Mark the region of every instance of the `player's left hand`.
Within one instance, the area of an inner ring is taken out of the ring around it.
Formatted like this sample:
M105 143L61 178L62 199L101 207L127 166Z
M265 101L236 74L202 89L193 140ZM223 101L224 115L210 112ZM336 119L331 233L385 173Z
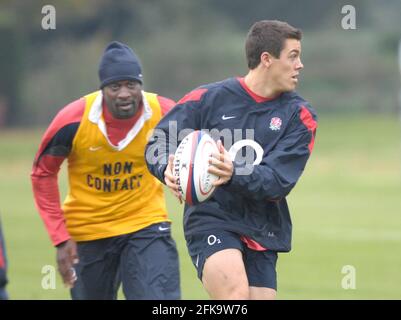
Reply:
M78 263L79 261L76 241L70 239L57 246L57 262L59 271L63 279L64 284L68 288L72 288L77 280L77 277L74 265Z
M215 186L219 186L224 184L231 180L234 170L234 168L231 157L227 150L224 147L221 141L217 141L217 146L219 150L219 153L213 153L209 160L209 162L212 166L209 167L208 172L219 176L219 179L212 183Z
M165 183L169 188L175 197L179 200L180 204L184 203L183 202L180 191L179 190L179 186L177 182L177 180L174 176L173 171L174 164L173 166L174 159L174 155L169 155L168 160L168 164L164 173L164 179Z

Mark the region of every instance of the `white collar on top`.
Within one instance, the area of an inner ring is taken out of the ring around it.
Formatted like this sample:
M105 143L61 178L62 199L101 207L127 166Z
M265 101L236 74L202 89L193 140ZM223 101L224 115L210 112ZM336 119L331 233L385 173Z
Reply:
M98 125L99 129L107 140L110 146L116 150L120 151L126 147L136 136L143 127L145 122L152 117L152 110L145 96L144 91L142 91L142 99L144 108L141 116L127 134L125 138L119 142L117 146L112 144L109 139L107 134L106 127L104 120L102 116L102 107L103 95L101 90L98 95L95 99L90 109L88 118L92 122Z

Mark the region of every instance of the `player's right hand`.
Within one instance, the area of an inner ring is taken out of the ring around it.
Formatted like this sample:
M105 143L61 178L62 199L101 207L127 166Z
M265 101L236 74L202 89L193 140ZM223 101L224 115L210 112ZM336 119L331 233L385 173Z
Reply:
M66 287L71 288L73 287L75 282L77 278L74 265L79 262L77 251L77 246L75 240L70 239L65 242L57 246L57 259L58 269L62 277L64 283Z
M178 199L181 205L182 203L182 199L181 194L179 191L179 186L177 183L176 179L173 174L173 167L174 155L169 155L168 162L168 164L164 173L164 180L166 184L172 192L174 196L178 198Z

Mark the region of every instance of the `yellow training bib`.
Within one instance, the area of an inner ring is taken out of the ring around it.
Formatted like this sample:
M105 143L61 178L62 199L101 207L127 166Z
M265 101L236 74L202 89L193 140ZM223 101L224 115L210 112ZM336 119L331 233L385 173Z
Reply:
M143 92L144 108L143 114L119 146L112 146L108 140L103 118L101 114L102 95L101 90L85 96L86 102L85 111L79 127L74 139L72 149L68 159L68 174L70 190L64 202L63 208L66 219L67 228L73 239L77 241L85 241L110 237L137 231L152 224L164 221L170 221L167 216L162 184L148 171L144 157L144 152L149 133L156 125L161 117L161 110L160 105L155 94Z

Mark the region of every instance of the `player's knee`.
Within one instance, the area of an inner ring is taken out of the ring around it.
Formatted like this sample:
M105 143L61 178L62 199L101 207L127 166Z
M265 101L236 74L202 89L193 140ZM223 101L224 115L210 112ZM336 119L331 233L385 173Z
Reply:
M235 290L229 293L228 297L226 298L229 300L248 300L250 299L249 290L245 290L246 289L242 290Z
M251 298L251 293L248 285L246 281L242 281L239 279L230 279L230 281L220 281L220 282L215 279L211 281L204 278L203 280L203 284L205 288L209 294L210 298L214 300L246 300Z
M250 289L250 299L253 300L275 300L276 298L276 290L269 288L261 287L257 287L251 286Z
M276 295L277 295L276 291L272 290L271 291L264 294L262 298L257 297L259 298L256 299L270 300L274 300L276 299ZM252 295L251 296L252 298Z
M228 286L226 293L226 297L223 297L223 299L232 300L246 300L250 299L250 291L248 285L242 284L235 284L229 287Z

